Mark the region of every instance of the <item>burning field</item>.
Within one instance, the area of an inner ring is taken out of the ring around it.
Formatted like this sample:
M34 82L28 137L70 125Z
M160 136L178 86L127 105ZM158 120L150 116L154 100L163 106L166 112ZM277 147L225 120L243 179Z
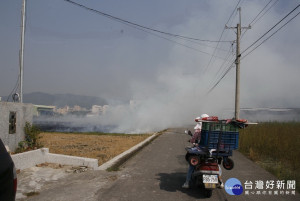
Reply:
M98 159L98 164L100 165L106 162L116 156L127 150L137 144L141 142L152 134L130 134L114 134L92 133L41 133L39 141L43 146L49 148L50 153L62 154L67 155L92 158Z

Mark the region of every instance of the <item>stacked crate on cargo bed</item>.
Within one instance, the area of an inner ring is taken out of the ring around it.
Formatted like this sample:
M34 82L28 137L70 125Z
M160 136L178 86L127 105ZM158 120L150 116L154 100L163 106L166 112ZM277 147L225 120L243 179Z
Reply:
M201 146L206 146L210 149L217 149L218 147L218 142L219 144L219 149L219 150L223 150L228 151L238 149L239 139L239 132L238 127L235 126L225 121L219 120L221 121L207 122L202 122L201 138L200 145ZM220 140L220 144L219 142L219 138Z

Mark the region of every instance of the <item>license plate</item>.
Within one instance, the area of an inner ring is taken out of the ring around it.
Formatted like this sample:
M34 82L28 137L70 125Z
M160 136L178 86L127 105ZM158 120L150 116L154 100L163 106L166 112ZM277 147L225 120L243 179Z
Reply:
M218 176L216 175L203 175L203 183L218 183Z

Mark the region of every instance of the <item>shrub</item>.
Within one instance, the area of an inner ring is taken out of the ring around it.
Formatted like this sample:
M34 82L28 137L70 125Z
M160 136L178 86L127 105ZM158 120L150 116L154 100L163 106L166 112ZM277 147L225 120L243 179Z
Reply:
M25 139L27 143L28 147L33 148L37 148L42 146L38 143L38 141L39 137L40 138L39 134L41 133L40 129L36 126L35 125L31 125L28 121L27 123L26 121L24 129L25 135Z
M23 152L28 148L28 144L27 141L20 141L18 144L18 146L15 152L15 153L19 153Z

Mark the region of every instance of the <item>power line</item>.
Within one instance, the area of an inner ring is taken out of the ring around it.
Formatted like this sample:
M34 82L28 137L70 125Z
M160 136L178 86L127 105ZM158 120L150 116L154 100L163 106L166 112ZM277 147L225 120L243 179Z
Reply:
M9 100L9 99L12 95L12 94L17 92L17 89L19 85L20 76L18 76L17 81L14 88L13 89L10 93L7 98L7 103Z
M227 25L233 15L236 11L239 4L240 4L241 0L239 0L234 9L227 22L226 23ZM225 30L225 29L224 28L224 30Z
M299 11L296 15L289 20L283 25L272 34L267 38L264 40L258 45L248 53L244 56L240 59L242 59L249 55L251 53L261 45L274 35L285 26L289 23L300 14L300 13Z
M297 9L299 8L300 4L297 5L299 6L297 6L291 11L283 18L278 22L264 34L254 42L248 47L243 51L240 53L242 54L252 47L254 45L266 35L272 30L285 19Z
M176 41L165 37L154 33L147 30L143 29L139 27L134 27L134 25L128 24L127 25L127 26L133 27L139 30L149 34L166 40L170 42L172 42L180 46L182 46L195 51L205 54L210 55L212 54L205 52L193 47L187 45ZM226 60L226 58L218 57L216 57L222 60Z
M250 23L249 25L253 27L265 14L269 12L269 10L279 2L279 0L277 0L262 14L257 20L257 18L266 8L273 0L270 0L265 6L257 15ZM246 33L248 30L247 28L243 34L242 34L241 38L243 38L243 37Z
M212 61L212 59L213 59L215 55L216 49L218 47L219 43L219 42L218 42L215 49L214 50L212 57L211 57L209 62L205 69L204 69L203 73L205 73L210 65ZM242 0L239 0L230 16L226 23L227 24L230 20L233 15L236 11L237 8L241 1ZM224 27L219 39L219 41L221 41L221 39L224 33L225 29L225 27Z
M221 81L228 73L233 67L234 66L233 64L238 61L234 61L227 69L223 74L208 92L209 93L214 90ZM252 24L257 18L267 7L273 0L270 0L264 7L256 16L251 22L250 24ZM278 2L280 0L277 0L263 15L267 13L266 12ZM218 74L221 68L225 63L224 61L222 65L219 69ZM243 35L247 32L248 28L244 33Z
M269 12L270 9L276 5L279 1L279 0L275 1L263 14L263 15L260 16L252 25L256 24L265 14Z
M231 63L231 64L227 69L220 79L216 82L216 84L212 87L211 88L207 93L208 94L212 92L217 86L221 81L228 73L234 66L235 62Z
M285 26L289 23L300 14L300 12L297 13L297 14L290 19L284 24L279 28L272 34L258 45L248 53L242 58L241 59L245 58L245 57L251 53L262 44L265 42L274 35ZM208 94L212 92L215 88L228 73L233 67L235 62L233 62L227 69L220 79L216 82L216 84L206 93ZM272 28L256 41L244 51L242 52L244 52L254 45L258 41L264 36L268 33L281 22L288 16L297 9L300 5L300 4L289 13L281 20L277 23Z
M171 39L164 37L154 33L148 31L143 29L139 29L138 27L138 29L147 33L155 36L166 40L172 42L176 44L187 48L193 50L204 54L211 55L210 53L205 52L193 47L186 45ZM216 57L222 60L225 60L226 62L226 58L218 57Z
M229 51L228 52L228 53L225 58L226 58L220 66L218 70L215 74L215 80L211 82L211 85L213 85L213 83L214 83L218 80L220 76L218 76L220 72L221 75L223 72L221 72L221 70L228 62L231 63L234 61L232 60L235 54L232 54L234 53ZM232 50L233 52L233 43L232 45Z
M256 16L250 23L251 25L257 18L266 8L273 0L270 0L264 7Z
M123 18L116 17L98 10L91 8L88 7L70 0L63 0L65 1L72 4L80 7L90 11L94 12L103 16L111 19L122 23L128 25L133 25L130 27L134 26L134 28L138 27L144 29L166 35L178 38L188 39L191 40L207 42L218 42L216 43L223 42L232 42L230 41L216 41L212 40L200 39L186 36L178 35L180 34L175 34L159 30L147 27L143 25L142 25L122 19Z
M226 73L229 67L230 68L232 64L233 66L233 64L235 60L234 58L233 60L234 56L233 54L229 61L223 62L224 63L222 65L223 70L218 77L218 75L217 75L215 80L212 82L211 82L210 86L213 86L223 78L221 77L226 77L224 76L228 73ZM226 64L227 67L225 68L223 68L223 66ZM213 88L215 87L210 87Z
M131 27L147 33L166 40L174 43L181 46L191 49L204 54L211 55L210 53L205 52L193 47L187 45L168 38L162 36L154 33L152 32L155 32L169 36L174 37L178 39L185 40L191 42L195 44L204 45L200 43L197 41L206 42L220 42L218 41L209 40L205 40L194 38L188 37L161 31L154 29L125 20L122 19L102 12L98 10L90 8L78 3L74 2L70 0L63 0L85 9L96 13L106 17L110 19L114 20ZM215 57L223 60L227 60L221 57ZM230 42L232 41L219 41L221 42ZM210 47L212 46L205 45L204 46ZM225 50L221 49L223 50L221 51L227 51Z
M184 40L184 41L194 43L192 44L197 44L198 45L207 47L215 49L213 48L217 48L219 51L228 52L229 50L221 48L214 46L208 45L197 41L193 41L185 39Z
M216 74L215 73L216 78L223 67L226 63L226 62L231 61L232 61L232 60L235 55L235 54L230 55L229 53L226 58L228 60L224 60L224 61L219 68ZM231 59L228 58L231 56Z

